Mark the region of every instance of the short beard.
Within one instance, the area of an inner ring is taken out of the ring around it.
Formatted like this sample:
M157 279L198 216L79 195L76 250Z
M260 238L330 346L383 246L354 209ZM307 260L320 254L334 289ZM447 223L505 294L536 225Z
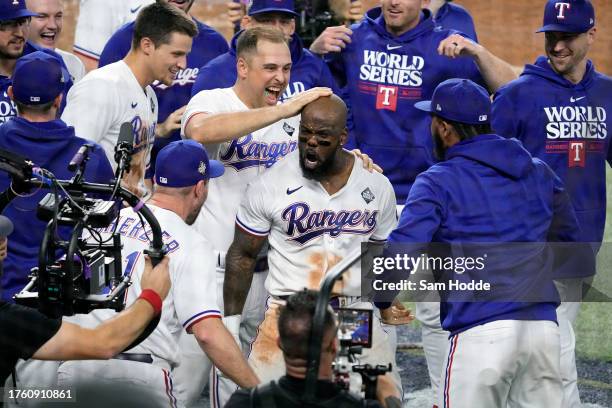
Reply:
M0 59L7 60L15 60L19 59L23 55L25 48L25 42L24 45L22 49L19 53L18 55L10 54L6 52L0 48Z
M310 169L306 168L304 164L305 156L300 151L300 165L302 172L303 176L307 179L311 180L320 181L324 179L330 172L334 164L335 158L336 160L337 150L314 169Z
M444 161L447 149L448 148L444 147L442 139L436 134L433 134L432 137L433 137L434 147L433 152L434 158L438 161Z

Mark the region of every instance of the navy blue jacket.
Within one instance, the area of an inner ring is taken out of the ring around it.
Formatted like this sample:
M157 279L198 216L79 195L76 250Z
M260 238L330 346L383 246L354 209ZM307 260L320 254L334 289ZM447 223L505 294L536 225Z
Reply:
M482 84L482 78L474 61L470 58L450 59L437 53L438 43L456 31L441 29L436 29L429 10L424 10L419 25L400 36L394 36L386 30L380 7L367 11L364 20L351 27L353 31L352 42L340 53L330 53L327 57L332 72L343 92L350 110L349 147L357 147L370 156L374 162L380 165L393 185L398 203L403 204L410 188L417 175L435 163L432 152L433 146L430 133L430 115L413 107L416 102L430 99L436 86L444 80L452 78L466 78Z
M7 93L7 89L12 83L11 78L1 75L0 76L0 125L6 122L17 115L17 110L15 104L9 97ZM35 44L28 42L26 42L22 56L38 51L42 51L51 55L52 55L60 61L63 67L68 70L62 57L53 50L42 48ZM66 104L66 96L73 83L72 78L69 78L63 93L63 97L58 115L61 115Z
M612 164L612 150L610 146L610 132L612 128L612 79L595 71L593 65L589 60L584 78L577 84L573 84L553 71L545 57L539 57L534 65L527 65L519 78L499 89L495 96L492 113L492 125L498 134L519 139L533 156L545 161L563 181L572 200L582 231L581 241L600 243L603 237L606 215L606 160ZM574 277L589 276L583 271L576 271Z
M67 170L67 165L80 146L91 142L75 136L74 129L60 120L38 123L31 122L16 116L0 127L0 148L28 158L36 165L50 171L59 179L68 179L74 175ZM2 286L2 300L11 301L12 296L23 288L28 281L27 277L31 268L37 265L38 254L46 223L36 218L36 206L49 190L41 189L34 194L14 199L3 212L13 223L15 228L8 240L8 255L4 263L4 272L0 281ZM85 174L85 180L92 182L109 183L113 178L113 171L102 148L97 145L90 153ZM4 191L9 187L10 179L6 172L0 170L0 191ZM63 236L70 230L65 226L61 231Z
M478 302L465 302L466 292L452 291L442 295L441 310L442 327L454 334L478 325L497 320L556 320L555 309L558 297L552 279L553 258L542 254L546 241L574 241L579 234L579 227L568 196L555 174L545 163L529 154L518 141L491 134L480 136L460 142L448 149L445 161L436 164L417 177L410 192L396 230L387 239L390 244L409 243L417 245L433 242L456 244L451 246L453 255L457 256L456 250L465 251L459 244L473 245L487 243L484 268L467 270L463 274L453 273L436 275L437 280L458 279L465 282L482 280L492 284L492 291L480 298L475 293L470 300L485 299ZM528 296L533 292L536 299L549 302L529 303L522 296ZM507 243L536 243L532 245L513 246Z
M316 87L329 87L338 93L334 80L328 68L322 59L303 47L301 40L297 35L293 35L289 46L291 54L292 66L290 73L290 81L280 100L284 100L304 91ZM192 90L192 96L203 90L232 87L235 83L237 78L236 63L236 41L241 32L232 37L230 50L211 61L200 69L198 76Z
M191 96L191 91L199 71L200 67L228 50L228 46L224 37L212 28L194 19L198 29L198 34L193 40L192 49L187 58L187 67L179 71L171 87L155 82L152 85L157 96L159 105L158 123L164 122L171 113L188 103ZM124 58L130 50L135 22L131 22L122 27L109 39L102 52L99 62L100 67L116 62ZM148 178L153 176L155 160L158 151L171 142L180 139L180 131L176 130L167 137L163 138L156 138L151 155L151 165L147 173Z
M434 17L434 21L437 27L459 31L463 33L473 40L477 41L477 36L473 20L471 16L465 8L457 4L446 2L436 13Z

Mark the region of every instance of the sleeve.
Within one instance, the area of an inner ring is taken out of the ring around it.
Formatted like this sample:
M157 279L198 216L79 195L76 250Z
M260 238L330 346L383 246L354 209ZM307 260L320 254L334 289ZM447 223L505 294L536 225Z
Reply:
M397 225L397 210L395 193L391 184L388 180L386 180L383 201L382 209L376 229L370 238L370 241L378 242L382 242L386 241L389 235Z
M116 105L119 98L116 91L116 87L104 80L85 78L72 87L67 96L67 104L62 116L62 120L75 128L75 133L80 136L95 142L100 142L108 132L115 120L116 112Z
M3 351L10 350L17 357L24 359L28 359L43 345L59 331L62 322L61 319L51 319L34 309L12 304L0 304L0 347Z
M126 27L128 26L124 26L112 35L104 47L99 58L99 67L101 67L121 60L126 56L130 49L131 45L131 37Z
M548 176L553 178L553 216L548 233L548 242L576 242L581 240L581 231L574 208L571 202L571 199L564 186L562 181L550 167L540 160L539 163L544 166Z
M115 6L106 1L90 0L80 1L79 14L75 31L75 39L73 48L74 52L85 56L91 58L98 60L106 42L111 36L115 30L116 24L114 14L115 10Z
M217 295L216 266L213 250L207 242L199 237L195 243L182 251L181 255L182 259L178 264L178 268L172 268L171 272L176 273L177 278L172 281L173 298L178 319L187 333L191 333L193 325L207 318L222 318Z
M502 87L495 93L491 111L491 125L495 133L507 138L516 138L521 140L521 136L518 131L519 120L516 116L516 110L514 109L512 97L510 92L506 87Z
M236 225L247 233L254 235L263 237L267 236L270 232L272 224L272 217L266 205L266 197L273 197L266 188L261 179L248 185L236 217Z
M185 129L188 122L194 115L201 113L218 113L222 111L220 108L220 102L224 97L217 92L213 91L203 91L192 97L187 106L181 121L181 135L185 135Z

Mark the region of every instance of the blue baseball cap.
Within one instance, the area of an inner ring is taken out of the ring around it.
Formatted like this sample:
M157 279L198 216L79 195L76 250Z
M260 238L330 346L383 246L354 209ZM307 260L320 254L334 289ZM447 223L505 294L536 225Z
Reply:
M37 51L21 57L17 60L12 77L12 81L13 93L15 100L26 105L38 105L47 103L53 101L58 95L64 91L70 77L68 72L62 65L58 58L43 51Z
M199 143L193 140L181 140L172 142L166 146L158 153L155 166L155 183L160 186L180 188L195 185L200 181L221 176L224 172L224 167L221 162L214 160L210 160L204 147Z
M481 86L470 80L456 78L449 79L439 84L434 91L431 100L418 102L414 105L417 109L432 113L445 119L461 123L471 124L475 125L489 123L491 108L491 102L488 92Z
M290 14L295 17L299 15L295 12L294 1L292 0L250 0L247 8L249 17L250 16L263 13L273 12L277 12Z
M14 20L19 18L26 17L37 16L38 14L31 11L26 8L25 0L2 0L0 3L0 21Z
M595 15L592 3L588 0L549 0L545 7L543 25L537 32L547 32L551 31L573 33L583 33L592 28L595 24Z

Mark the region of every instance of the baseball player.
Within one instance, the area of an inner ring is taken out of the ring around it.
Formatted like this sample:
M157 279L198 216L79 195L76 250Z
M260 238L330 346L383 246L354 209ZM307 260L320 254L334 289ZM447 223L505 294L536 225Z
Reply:
M428 9L422 9L428 2L421 0L382 0L381 6L368 11L363 21L352 26L351 41L338 53L330 53L325 56L340 87L345 87L343 96L351 110L349 120L349 146L357 148L371 156L375 162L381 164L394 187L400 211L416 176L435 162L432 153L432 139L429 131L430 117L413 106L416 101L430 98L434 89L440 82L453 77L472 79L493 91L517 76L511 66L493 55L482 46L452 30L437 28ZM436 391L449 335L440 329L438 303L419 302L415 313L422 324L423 341L432 387Z
M104 1L94 0L80 0L79 13L76 26L73 50L77 56L81 59L85 66L88 72L98 67L98 62L104 46L109 39L120 27L129 22L134 21L142 8L154 2L156 0L108 0Z
M85 74L85 66L78 57L71 53L60 49L56 47L60 35L63 27L64 3L59 0L26 0L27 8L37 15L31 18L29 40L33 43L43 48L47 48L53 50L61 56L72 78L73 82L80 80Z
M0 124L7 122L10 118L15 117L17 114L15 105L7 94L7 89L11 84L11 78L17 59L24 55L41 50L41 48L27 41L30 28L29 26L31 18L36 14L26 8L25 0L16 0L12 1L4 1L0 2ZM59 112L61 113L65 105L66 94L72 85L72 81L69 77L64 90L64 96ZM65 67L63 60L58 54L51 50L44 50L60 60Z
M430 242L457 244L449 247L453 257L471 254L486 258L482 268L465 269L461 274L452 270L436 272L436 282L459 280L465 283L482 280L491 284L487 292L454 290L450 287L442 294L441 311L442 327L451 334L438 397L438 407L559 407L563 398L559 370L559 333L555 311L558 298L552 279L550 267L540 255L546 241L574 241L580 232L572 206L560 180L544 162L531 156L518 141L493 134L490 127L490 98L485 89L466 79L452 79L443 82L435 90L431 101L418 102L416 106L432 115L431 130L440 162L418 176L410 191L397 228L389 237L389 244L424 245ZM489 243L484 254L475 250L471 243ZM533 246L512 246L512 242L526 243L533 242Z
M158 116L158 104L156 96L150 85L156 80L169 86L175 79L177 73L186 67L186 56L190 51L193 37L198 33L194 22L174 7L164 3L156 3L143 8L137 19L130 53L122 60L90 73L72 89L68 96L68 105L62 117L65 122L75 127L76 131L84 137L100 143L112 161L121 123L131 122L134 134L134 151L131 162L131 170L124 178L125 184L131 191L143 196L146 190L143 181L151 147L155 137L155 128Z
M237 215L234 238L226 256L226 277L224 287L224 303L226 319L238 319L249 288L257 255L267 240L270 246L268 257L270 270L266 282L266 288L270 295L264 320L259 327L248 361L263 383L280 378L285 372L283 356L278 346L277 314L279 306L287 296L306 288L318 288L325 273L346 255L365 242L385 242L387 236L397 223L394 192L388 179L381 174L368 172L352 154L342 148L347 138L345 105L338 96L319 98L308 105L302 111L298 142L299 152L294 152L279 164L249 184ZM377 317L373 323L373 345L362 356L361 361L376 364L393 363L396 386L401 390L401 383L395 365L395 355L388 342L386 333ZM352 307L367 307L372 305L361 301L361 274L359 266L353 266L344 276L334 290L340 304Z
M336 89L336 84L325 63L317 56L303 47L302 41L295 32L296 16L293 0L254 0L249 7L248 14L242 18L242 28L250 28L263 26L277 29L282 32L288 42L291 53L291 72L290 81L282 95L281 100L283 101L304 91L319 86ZM201 68L191 94L195 95L202 90L231 87L236 81L237 76L236 69L236 42L242 32L238 32L231 41L231 50L211 61Z
M156 131L157 137L151 153L151 165L147 174L147 180L153 176L155 158L159 150L172 141L180 139L180 124L183 111L190 98L193 84L198 76L199 68L216 57L226 52L228 48L226 40L215 30L192 17L198 29L198 34L193 39L192 50L187 57L186 67L179 70L171 86L155 81L152 85L159 103L159 115ZM98 65L102 67L120 60L129 52L135 24L133 22L127 24L114 33L104 47ZM187 13L193 4L194 0L178 2L164 0L169 4L182 10Z
M594 9L591 2L582 0L570 1L551 1L546 3L543 25L539 31L545 33L545 56L539 57L533 65L527 65L521 77L500 89L494 98L492 126L500 135L519 139L531 154L546 162L564 182L574 205L582 233L581 241L590 242L598 249L603 237L606 215L606 161L612 164L612 152L609 134L612 127L612 79L598 72L587 56L596 34ZM583 282L591 280L593 271L580 268L560 272L558 286L563 302L557 311L561 335L561 370L564 387L564 407L580 407L575 360L575 339L572 326L579 310Z
M215 262L211 245L191 228L208 194L208 179L221 176L225 168L218 162L209 160L205 150L199 143L192 141L177 141L170 144L160 152L157 161L155 181L157 188L148 203L163 230L165 243L169 251L172 288L163 304L162 319L153 333L142 343L106 362L91 361L63 363L58 370L58 384L66 386L80 386L93 382L102 386L120 383L137 384L148 391L150 396L155 396L156 406L183 406L183 401L177 399L174 387L179 388L180 384L173 383L172 370L179 361L178 339L181 330L194 335L201 348L214 363L218 367L242 387L251 387L257 384L257 379L243 357L238 346L222 323L216 295ZM128 290L126 304L131 304L140 294L139 280L143 269L143 251L148 245L148 225L143 225L132 209L128 208L121 211L116 223L122 238L122 258L124 262L124 273L133 276L133 284ZM86 320L106 314L110 311L105 310L84 316ZM112 225L101 231L103 238L114 229Z

